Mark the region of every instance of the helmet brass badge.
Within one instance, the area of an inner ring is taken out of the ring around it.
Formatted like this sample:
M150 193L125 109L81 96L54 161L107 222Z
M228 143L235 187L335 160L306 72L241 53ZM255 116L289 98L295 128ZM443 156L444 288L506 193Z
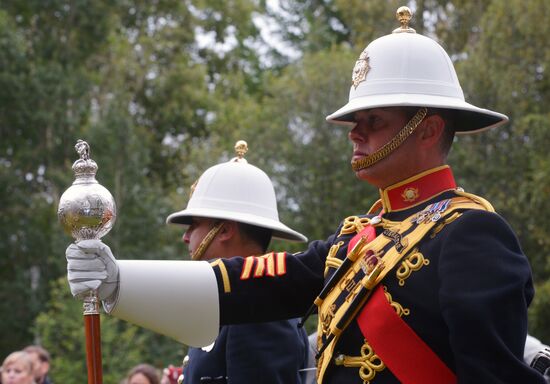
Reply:
M199 181L199 179L198 179L191 185L189 194L189 198L191 198L194 192Z
M370 69L368 53L366 49L364 49L359 58L356 62L353 70L352 77L352 83L356 90L358 85L366 79L367 74Z

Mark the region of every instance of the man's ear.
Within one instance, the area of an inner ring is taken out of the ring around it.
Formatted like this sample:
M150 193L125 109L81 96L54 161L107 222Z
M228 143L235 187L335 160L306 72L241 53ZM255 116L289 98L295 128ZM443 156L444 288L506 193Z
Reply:
M226 241L231 239L235 237L238 232L238 223L234 221L224 220L223 225L218 234L216 237L221 241Z
M445 127L445 122L441 116L436 114L432 115L426 116L418 128L418 144L420 148L428 149L433 147L439 143L443 134Z

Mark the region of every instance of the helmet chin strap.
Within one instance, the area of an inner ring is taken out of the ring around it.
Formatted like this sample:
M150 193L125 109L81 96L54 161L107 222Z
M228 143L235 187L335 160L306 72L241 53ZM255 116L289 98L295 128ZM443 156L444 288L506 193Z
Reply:
M204 238L199 245L197 249L193 252L191 256L192 260L202 260L204 254L216 236L223 226L224 222L222 221L216 223Z
M422 106L405 126L387 143L375 152L351 163L352 168L355 172L369 167L373 165L386 157L398 148L414 131L427 114L427 108Z

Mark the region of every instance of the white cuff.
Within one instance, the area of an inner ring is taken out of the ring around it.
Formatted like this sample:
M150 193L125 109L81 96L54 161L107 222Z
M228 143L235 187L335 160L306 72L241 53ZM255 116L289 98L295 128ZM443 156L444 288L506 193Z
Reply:
M170 337L184 344L196 347L201 347L212 343L218 335L219 329L219 303L217 282L213 269L207 261L171 261L149 260L118 260L120 282L116 298L112 301L104 302L104 308L111 315Z

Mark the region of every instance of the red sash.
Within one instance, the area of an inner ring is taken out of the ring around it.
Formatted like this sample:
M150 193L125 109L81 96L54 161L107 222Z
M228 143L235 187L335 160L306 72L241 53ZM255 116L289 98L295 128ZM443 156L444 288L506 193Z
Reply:
M431 349L395 311L386 298L382 286L378 285L356 319L363 335L375 352L401 383L408 384L448 384L457 382L456 376ZM373 226L369 225L351 239L348 245L348 252L354 246L362 235L368 235L368 242L375 238L375 230Z
M455 375L406 323L397 314L386 298L382 287L379 285L375 290L367 303L358 315L357 320L361 332L376 353L392 373L404 384L439 384L456 383L457 379Z

